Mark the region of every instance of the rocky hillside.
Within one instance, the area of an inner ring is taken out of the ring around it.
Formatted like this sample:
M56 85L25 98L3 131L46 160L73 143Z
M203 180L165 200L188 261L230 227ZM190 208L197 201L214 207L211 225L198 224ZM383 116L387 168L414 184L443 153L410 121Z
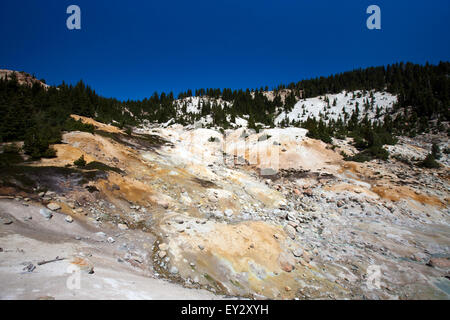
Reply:
M404 137L392 149L388 161L375 160L363 163L344 161L341 152L352 155L357 152L350 139L334 141L335 147L307 137L307 130L293 127L266 129L256 133L241 127L223 131L179 124L146 124L136 127L130 132L84 117L72 116L95 127L94 134L80 131L64 132L61 143L53 145L57 157L25 162L23 153L3 144L1 156L9 159L7 170L0 170L0 268L1 298L187 298L240 297L266 299L448 299L450 295L450 237L448 153L442 152L439 169L420 168L414 162L431 152L431 142L437 141L442 150L448 149L448 137L442 134L417 136L414 140ZM81 289L72 291L66 287L67 269L71 265L82 266ZM375 104L395 100L392 96L374 93ZM336 109L341 100L353 98L337 95ZM190 111L195 113L196 100L191 100ZM295 106L288 117L302 108Z
M10 80L15 77L20 85L24 85L31 86L34 84L38 84L42 86L43 88L47 89L49 86L43 80L39 80L37 79L33 76L23 71L20 72L11 70L0 69L0 78L1 80L10 79Z

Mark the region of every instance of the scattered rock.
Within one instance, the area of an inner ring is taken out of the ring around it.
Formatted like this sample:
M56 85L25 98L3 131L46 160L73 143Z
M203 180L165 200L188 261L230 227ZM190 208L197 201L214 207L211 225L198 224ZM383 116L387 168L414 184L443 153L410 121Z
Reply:
M10 219L5 217L4 219L4 217L0 217L0 223L5 225L9 225L13 223L13 220Z
M35 264L30 263L26 265L23 269L23 271L31 273L32 272L37 268L33 265Z
M107 240L109 243L114 243L115 241L115 239L111 237L108 237Z
M45 208L41 208L43 209L39 209L41 210L39 211L42 216L48 220L50 220L52 218L53 214L51 211Z
M61 206L59 204L52 202L48 204L47 207L49 209L53 211L55 211L61 209Z
M293 240L295 239L296 235L296 230L290 225L286 225L284 228L285 231L288 236Z
M169 207L169 203L165 202L163 202L159 204L165 209L168 209Z
M128 226L125 224L119 223L118 226L119 229L123 231L128 230Z
M428 266L440 268L450 268L450 259L446 258L431 258L427 264Z
M159 251L158 255L160 259L161 258L162 259L163 258L167 255L166 251Z
M296 257L300 257L302 256L304 252L302 248L298 248L294 250L293 251L293 255Z
M224 212L225 216L229 217L233 216L233 210L229 209L226 209Z
M170 273L174 275L178 274L179 271L178 271L177 267L173 266L172 266L169 271Z
M214 217L218 219L222 219L224 216L222 212L218 210L213 213Z
M69 223L72 223L73 222L73 218L71 216L67 215L65 218L65 221Z
M71 264L73 264L79 267L81 271L82 271L88 274L93 274L94 272L94 267L92 263L87 259L83 257L76 257L72 259Z
M288 255L284 252L280 254L278 261L282 270L286 272L290 272L294 270L295 268L295 261L292 255Z
M421 261L426 261L428 259L428 255L424 254L426 253L420 252L416 252L418 253L414 253L411 257L413 259L420 262Z

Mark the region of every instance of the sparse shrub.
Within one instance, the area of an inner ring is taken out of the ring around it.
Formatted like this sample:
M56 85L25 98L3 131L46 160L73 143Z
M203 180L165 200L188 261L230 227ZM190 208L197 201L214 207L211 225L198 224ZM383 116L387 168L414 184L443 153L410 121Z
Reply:
M389 152L381 146L373 146L357 154L352 157L348 157L344 159L347 161L364 162L374 160L372 159L388 160L389 156Z
M424 168L435 169L439 168L440 166L438 162L435 159L433 155L434 154L429 154L424 160L419 163L419 166Z
M93 125L84 123L80 120L74 120L73 118L69 118L64 122L63 126L63 130L68 131L75 131L88 132L93 134L95 130L95 128Z
M432 154L434 158L439 160L440 159L442 155L441 156L441 151L439 147L436 143L433 143L432 148Z
M1 152L0 153L0 167L7 166L9 166L13 164L19 163L23 161L22 157L20 154L20 149L16 144L12 143L13 144L8 144L3 147L3 151Z
M74 165L81 168L81 167L85 167L86 166L86 162L84 158L84 156L83 154L80 158L75 161L74 160Z
M55 143L57 139L50 140L48 136L46 131L42 131L38 132L38 131L34 129L28 133L25 139L23 148L26 154L30 155L32 159L36 160L42 158L51 158L56 156L56 151L50 147L51 142Z

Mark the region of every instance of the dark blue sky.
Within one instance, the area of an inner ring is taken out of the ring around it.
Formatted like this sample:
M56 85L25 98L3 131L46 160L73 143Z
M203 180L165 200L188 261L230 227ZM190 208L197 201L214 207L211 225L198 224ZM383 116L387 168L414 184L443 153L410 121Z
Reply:
M224 0L191 1L47 0L31 0L11 1L1 0L0 5L0 32L1 36L0 67L33 73L40 78L45 78L49 84L59 84L64 80L72 84L82 79L102 95L122 99L135 99L149 96L155 91L178 92L182 90L209 87L253 88L267 85L271 87L281 83L297 82L302 79L350 70L354 68L381 65L402 61L437 63L441 60L450 60L450 0L350 0L336 1L318 0L266 1ZM82 12L82 31L69 31L66 27L66 8L72 4L80 5ZM382 14L382 30L369 31L366 27L366 8L373 3L381 7Z

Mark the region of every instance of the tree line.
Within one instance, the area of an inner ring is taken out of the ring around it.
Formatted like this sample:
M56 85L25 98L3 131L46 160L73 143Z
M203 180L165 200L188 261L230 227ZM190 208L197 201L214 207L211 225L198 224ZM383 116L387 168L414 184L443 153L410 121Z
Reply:
M196 96L208 98L202 106L199 114L188 114L183 105L176 104L174 93L155 93L148 98L141 100L120 101L113 98L105 98L97 94L92 88L81 81L74 85L63 83L58 86L52 86L47 89L36 83L29 85L20 85L14 73L10 78L0 79L0 142L15 141L25 141L25 150L35 158L54 155L48 146L60 141L62 131L80 130L93 132L93 128L72 120L68 115L75 114L93 118L100 122L111 123L120 127L134 126L145 120L162 123L172 119L179 123L188 124L198 120L202 116L211 115L213 119L212 125L226 129L235 121L236 117L247 117L250 128L259 129L261 125L273 127L275 117L282 112L289 112L300 99L347 91L366 90L386 91L399 97L392 115L385 116L383 121L378 120L373 123L367 119L359 119L359 109L336 120L312 119L302 122L283 123L284 126L290 125L303 127L309 130L309 136L328 142L334 137L339 138L353 136L360 150L372 150L370 154L385 157L372 147L385 143L393 143L396 134L406 134L411 136L431 130L447 130L443 124L449 120L450 92L450 62L441 62L437 65L404 63L355 70L325 77L314 78L272 88L272 99L267 98L268 87L242 90L222 89L204 89L188 90L179 94L178 100ZM225 105L217 103L219 98L229 103Z

